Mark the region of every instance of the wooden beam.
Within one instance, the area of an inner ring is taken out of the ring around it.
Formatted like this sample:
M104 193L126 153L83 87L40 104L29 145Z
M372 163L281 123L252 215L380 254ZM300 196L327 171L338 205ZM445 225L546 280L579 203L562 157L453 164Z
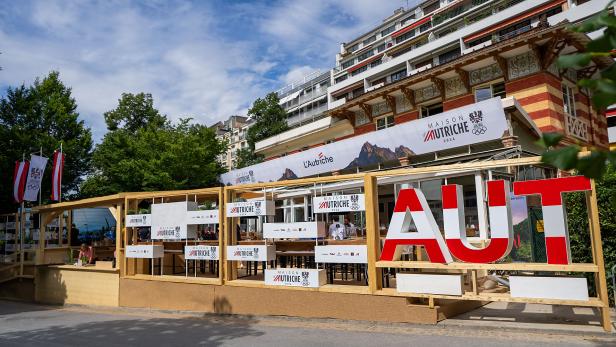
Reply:
M415 99L415 95L413 90L409 88L403 87L402 86L401 90L404 96L407 100L411 106L411 109L415 109L416 108Z
M602 323L603 329L607 332L611 331L610 311L606 275L601 236L599 217L599 211L597 199L597 193L595 181L591 179L591 190L586 192L586 199L588 210L592 252L594 263L598 267L598 271L595 275L595 283L597 287L597 294L599 299L602 303L601 311Z
M384 96L385 100L387 103L391 110L394 115L396 114L396 104L395 97L387 94L385 95Z
M367 266L368 276L368 285L370 293L374 293L382 289L382 281L381 270L377 268L376 264L380 256L381 247L380 244L380 236L378 212L378 187L376 177L365 176L364 179L365 201L366 209L366 230L368 254L368 262Z
M461 80L463 84L466 89L467 93L470 93L471 91L470 81L469 74L467 71L461 68L456 68L455 70Z
M360 103L359 105L362 109L371 122L373 122L374 121L372 113L372 109L371 105L364 103Z
M544 69L548 68L556 58L560 55L561 51L565 48L567 44L567 40L562 38L562 36L559 31L555 36L551 38L543 52L543 56L538 57L540 66Z
M503 57L498 54L494 54L493 57L501 70L503 74L504 81L507 82L509 79L509 72L507 60Z

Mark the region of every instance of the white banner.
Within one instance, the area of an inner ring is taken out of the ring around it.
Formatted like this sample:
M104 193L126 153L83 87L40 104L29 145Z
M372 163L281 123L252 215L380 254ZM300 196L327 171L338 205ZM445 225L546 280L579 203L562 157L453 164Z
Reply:
M240 202L230 203L226 204L226 217L237 217L258 216L275 215L274 202L270 200L255 200L253 201Z
M349 195L340 195L324 196L314 197L313 200L314 213L346 212L359 211L365 211L365 194L351 194Z
M151 238L164 240L194 238L196 237L196 225L187 225L188 211L193 211L197 209L197 203L189 201L180 202L155 204L151 205L152 218L151 227Z
M38 201L38 194L48 158L43 157L35 155L32 155L31 157L27 179L24 194L24 200L29 201Z
M219 246L201 245L196 245L192 246L184 246L185 254L185 259L190 260L219 260Z
M265 284L269 285L282 286L302 287L317 288L326 284L326 270L322 269L309 269L287 268L279 268L275 269L265 269Z
M495 98L451 110L437 115L408 122L384 129L353 137L247 167L222 174L220 178L225 185L235 185L256 182L267 182L291 179L358 167L363 167L385 162L394 162L404 156L417 155L500 139L508 127L500 98Z
M240 245L236 246L227 246L227 260L242 261L268 261L276 259L276 254L275 245Z
M127 245L126 248L126 258L147 258L145 259L164 258L164 249L162 245Z
M263 237L266 238L317 238L326 236L326 227L325 222L297 222L293 223L263 223Z
M187 211L187 224L193 225L200 224L219 224L219 210L215 209L216 210L207 210Z
M326 246L315 246L315 263L348 263L367 264L367 245L328 245Z
M125 221L125 226L128 227L147 227L151 226L151 222L152 222L150 214L137 214L133 215L127 215Z

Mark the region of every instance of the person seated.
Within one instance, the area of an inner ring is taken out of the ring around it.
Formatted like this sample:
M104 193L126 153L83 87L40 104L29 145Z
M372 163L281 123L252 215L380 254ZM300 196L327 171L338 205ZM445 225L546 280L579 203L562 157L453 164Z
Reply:
M350 222L349 218L345 217L344 222L345 234L345 238L353 238L357 237L357 229L354 224Z
M78 259L82 259L86 258L87 260L87 264L93 264L94 256L94 252L92 247L87 245L83 243L80 248L80 253L79 251Z

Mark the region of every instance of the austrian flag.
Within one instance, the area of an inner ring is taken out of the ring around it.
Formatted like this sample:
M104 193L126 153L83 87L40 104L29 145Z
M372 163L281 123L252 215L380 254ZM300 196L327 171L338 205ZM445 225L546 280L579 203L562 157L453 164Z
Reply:
M26 182L26 176L29 170L29 161L16 161L15 166L14 172L13 189L13 197L16 203L20 203L23 201L25 184Z
M63 168L64 164L64 160L65 156L61 151L55 150L53 157L52 178L52 182L51 199L54 201L59 201L61 197L61 185Z

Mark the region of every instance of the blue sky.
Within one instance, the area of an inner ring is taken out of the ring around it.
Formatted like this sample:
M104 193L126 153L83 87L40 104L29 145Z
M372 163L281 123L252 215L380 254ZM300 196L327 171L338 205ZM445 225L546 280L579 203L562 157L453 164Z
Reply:
M208 125L234 114L244 114L253 100L319 69L325 71L334 65L340 42L348 41L370 29L407 2L398 0L380 0L238 1L70 1L25 1L0 0L0 19L0 93L5 94L7 86L32 83L35 77L45 75L52 70L58 70L63 81L72 88L82 117L91 128L97 141L106 132L102 114L114 108L122 92L148 92L153 94L156 107L172 119L189 116Z

